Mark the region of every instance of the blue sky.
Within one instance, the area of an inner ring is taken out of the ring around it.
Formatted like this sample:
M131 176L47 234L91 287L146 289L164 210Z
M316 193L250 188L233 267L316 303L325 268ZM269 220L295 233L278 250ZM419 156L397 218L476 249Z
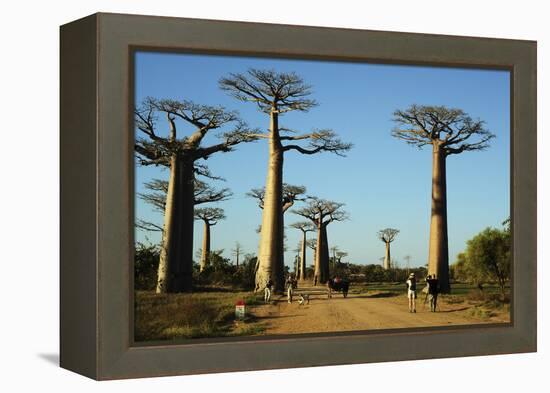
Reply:
M353 142L354 147L344 158L328 153L310 156L291 151L285 155L284 178L286 183L307 186L308 194L345 203L351 219L328 226L329 243L350 254L344 261L362 264L379 263L384 253L384 245L376 236L378 229L393 227L401 231L392 246L392 256L401 266L405 265L404 255L411 255L411 267L427 263L431 188L431 153L429 147L419 150L391 136L393 110L407 108L410 104L439 105L461 108L474 118L481 118L496 136L488 150L449 156L447 163L449 249L451 262L464 249L466 241L487 226L501 227L501 222L509 216L509 151L510 145L509 114L509 75L507 71L409 66L186 54L139 52L136 56L136 103L146 97L184 99L202 104L221 105L231 110L237 110L250 126L267 130L269 119L252 104L238 101L218 89L218 80L229 73L245 72L250 68L262 68L296 72L309 84L319 105L308 112L293 112L280 117L280 125L305 132L318 128L332 128L345 141ZM244 195L247 191L264 185L267 168L268 150L266 140L241 145L234 152L212 156L207 163L214 174L225 178L227 182L214 182L217 187L230 187L234 195L230 200L210 205L223 208L228 218L212 228L212 249L225 249L224 256L230 257L235 241L239 241L246 252L257 253L259 236L255 231L261 221L261 211L254 200ZM168 179L168 171L153 167L136 167L136 192L143 192L143 183L154 178ZM139 198L136 203L136 217L160 223L163 218ZM300 236L299 230L286 228L288 250L284 263L291 265ZM195 222L195 251L202 246L202 222ZM155 243L160 235L137 230L136 239L141 242L147 237ZM288 211L285 216L286 225L301 219ZM179 134L193 131L187 124L180 123ZM205 138L205 145L217 142L214 134ZM166 125L159 120L159 134L166 133Z

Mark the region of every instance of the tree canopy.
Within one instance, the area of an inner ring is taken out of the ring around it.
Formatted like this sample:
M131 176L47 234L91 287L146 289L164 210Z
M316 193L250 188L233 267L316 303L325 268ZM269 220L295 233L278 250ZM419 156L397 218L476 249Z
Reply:
M283 182L282 203L283 213L289 208L297 201L302 201L306 199L300 196L306 193L306 188L303 186L290 185ZM253 198L258 200L258 205L262 210L264 206L265 187L260 188L255 188L250 190L246 195Z
M348 219L349 217L348 213L341 208L346 204L318 198L316 197L308 197L307 201L307 205L300 209L291 211L311 221L317 225L327 225L332 222L337 221L343 221Z
M496 136L486 129L484 120L473 119L461 109L451 108L443 106L432 106L412 105L404 110L395 110L393 120L397 125L392 132L393 136L419 148L424 146L437 144L441 148L443 148L446 155L457 154L467 151L485 150L489 145L489 141Z
M307 112L318 104L315 100L308 98L312 93L311 86L305 83L301 77L292 72L288 73L271 70L262 70L251 68L245 73L232 73L228 76L219 80L219 87L240 101L255 103L262 112L276 116L292 111L298 111ZM315 129L311 132L299 134L297 131L284 127L277 126L275 131L270 129L271 133L256 133L254 138L274 138L281 142L293 142L285 145L279 144L283 151L295 150L303 154L314 154L325 151L334 153L338 155L342 155L351 148L352 144L341 141L332 129ZM301 145L294 142L307 141L307 145ZM281 136L280 132L286 134Z
M209 207L207 208L201 208L195 209L195 219L204 221L208 225L212 226L217 224L217 222L226 218L223 208L215 208Z
M378 234L379 239L385 243L389 243L393 242L400 231L398 229L390 228L386 228L379 231Z
M200 105L188 100L181 101L169 99L158 100L148 96L135 110L135 125L142 135L136 137L135 147L138 163L142 165L153 165L170 166L170 159L174 153L183 155L194 161L200 159L206 159L214 153L231 151L237 144L256 140L255 136L256 131L249 128L245 122L241 120L236 112L227 110L220 106ZM210 131L225 129L217 135L222 142L208 146L202 146L203 139ZM168 123L168 129L164 131L159 130L158 121L159 115L165 116ZM180 129L179 121L190 126L192 131L184 133Z
M486 228L467 242L467 246L465 252L458 254L457 259L453 267L453 271L455 278L478 283L494 281L498 283L503 293L504 293L506 283L510 278L511 270L511 233L506 229Z

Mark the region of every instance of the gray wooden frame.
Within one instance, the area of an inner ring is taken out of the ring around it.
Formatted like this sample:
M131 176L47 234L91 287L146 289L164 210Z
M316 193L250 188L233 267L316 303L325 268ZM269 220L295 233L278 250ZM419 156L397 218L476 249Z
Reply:
M536 42L525 41L280 25L110 14L96 14L61 27L61 270L60 319L61 333L60 362L63 367L96 379L107 379L343 364L526 352L536 351ZM188 341L172 345L157 343L138 346L133 342L133 292L132 271L134 182L132 111L133 99L133 53L139 49L385 63L505 69L511 71L511 201L513 244L513 279L512 320L510 324L439 328L386 330L363 332Z

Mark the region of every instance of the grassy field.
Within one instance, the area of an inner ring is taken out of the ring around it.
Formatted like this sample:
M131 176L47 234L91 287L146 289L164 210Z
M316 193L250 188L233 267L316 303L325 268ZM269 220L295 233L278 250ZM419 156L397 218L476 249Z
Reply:
M253 335L261 333L261 328L249 318L237 323L235 319L235 305L237 301L244 300L250 307L261 301L261 297L247 292L241 292L226 290L218 288L190 294L157 294L153 292L137 291L135 295L135 341L144 341L190 338L235 336L242 335Z
M224 288L201 288L195 292L188 294L157 294L151 291L137 291L135 297L135 341L175 340L179 339L257 335L264 334L265 326L262 320L255 316L255 306L263 304L262 293L256 294ZM452 287L452 294L440 294L440 304L457 305L463 306L473 319L490 322L496 318L509 315L510 307L509 295L502 297L497 286L485 286L483 292L473 285L456 283ZM361 296L366 295L370 298L386 298L405 294L405 285L401 283L353 283L350 287L350 296ZM235 320L235 304L240 300L245 300L248 310L247 317L243 320ZM419 302L424 301L424 295L419 293ZM324 291L324 286L318 286L320 291Z

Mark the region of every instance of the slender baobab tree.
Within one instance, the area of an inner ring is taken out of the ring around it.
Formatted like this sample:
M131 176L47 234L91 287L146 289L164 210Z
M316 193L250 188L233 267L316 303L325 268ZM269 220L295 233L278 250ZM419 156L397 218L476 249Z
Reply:
M282 225L283 216L281 202L283 195L283 169L284 153L291 150L309 155L327 151L341 155L351 148L351 144L342 142L332 130L326 129L301 134L279 126L279 116L291 111L306 112L318 104L310 98L311 88L296 73L280 73L273 70L249 69L245 74L231 74L219 81L220 87L239 100L256 104L258 109L270 117L269 131L258 136L269 140L269 158L266 182L261 236L258 256L259 262L256 278L256 286L263 286L271 277L277 290L283 289L284 279L279 268L284 262ZM300 146L300 141L308 143Z
M292 227L301 231L302 233L302 239L300 245L300 263L298 271L298 275L297 279L301 281L305 281L306 279L305 275L306 269L306 259L307 237L307 232L310 232L314 230L314 228L312 224L308 222L298 222L291 224L291 228Z
M211 231L211 227L217 224L221 220L225 219L226 217L223 209L219 208L199 208L195 210L195 219L203 221L204 225L203 239L202 248L202 253L200 263L200 270L201 272L209 265L211 249L210 245Z
M480 151L489 147L489 141L496 136L486 129L484 121L478 119L474 120L461 109L448 108L443 106L423 106L413 105L405 110L395 110L393 120L398 124L392 132L393 136L419 148L428 145L432 145L432 194L428 270L428 274L434 274L439 278L441 292L450 292L449 273L448 240L447 216L446 179L446 158L451 155L458 154L468 151Z
M164 214L166 201L166 196L168 189L168 181L158 179L154 179L144 184L144 187L149 191L145 193L138 193L138 197L154 207L154 209ZM232 194L229 188L217 189L201 180L195 179L194 192L194 205L198 205L206 203L217 202L227 200ZM138 219L136 222L136 227L147 231L155 231L162 232L163 226L156 223Z
M378 232L378 236L381 241L385 243L386 248L383 266L385 270L390 269L392 266L391 260L390 245L395 239L400 230L392 228L386 228Z
M307 205L301 209L292 212L310 220L317 230L317 243L314 267L314 283L325 283L329 278L329 250L327 232L327 226L334 221L342 221L348 219L348 214L341 209L344 204L317 198L318 197L309 197Z
M410 255L406 255L404 258L406 262L406 266L407 274L408 275L410 271L410 263L411 257Z
M313 269L314 272L315 266L316 257L317 251L317 239L315 238L311 238L313 239L308 239L306 242L307 247L311 249L312 251L313 256L312 258L314 262ZM316 281L314 281L315 286L316 285ZM306 271L307 273L307 269L306 267Z
M135 147L137 162L142 165L164 166L170 170L166 198L162 240L158 272L157 293L190 291L192 287L192 262L195 180L196 173L208 174L203 171L204 167L197 161L207 159L217 152L229 152L239 143L256 140L255 131L250 130L235 112L228 111L223 108L196 104L189 101L161 100L146 98L135 111L135 125L139 134L136 138ZM203 147L203 139L212 130L227 130L219 134L221 142ZM164 132L159 130L158 116L164 116L166 120ZM182 124L190 126L192 131L186 135L181 132Z
M333 264L336 264L337 258L336 256L338 251L339 251L339 247L337 246L333 246L329 248L332 253L332 256Z
M281 232L283 236L283 256L285 249L284 241L286 238L284 231L284 214L294 205L296 201L302 201L305 199L301 196L306 193L306 188L302 186L290 185L283 182L283 190L281 204L281 211L283 216L279 222L282 225ZM264 210L265 196L265 188L256 188L249 191L246 195L255 199L257 199L259 208ZM280 259L277 264L273 267L273 276L280 277L281 280L284 280L284 259ZM256 288L261 290L261 282L256 281ZM261 233L261 224L258 232Z
M237 241L236 240L234 248L231 251L233 256L235 256L236 260L236 265L237 269L239 267L239 263L240 257L241 256L243 252L243 248L241 243Z

